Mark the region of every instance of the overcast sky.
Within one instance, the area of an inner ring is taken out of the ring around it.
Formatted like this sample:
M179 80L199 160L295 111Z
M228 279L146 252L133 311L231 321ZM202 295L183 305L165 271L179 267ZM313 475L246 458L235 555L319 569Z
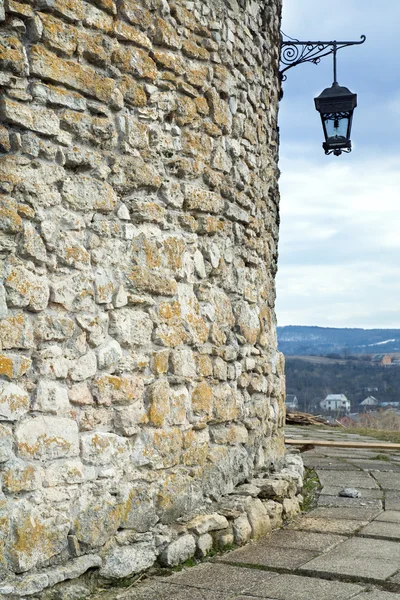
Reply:
M315 109L313 98L333 82L332 56L324 57L319 65L304 64L289 70L280 107L281 222L277 287L277 313L279 325L313 325L335 327L400 327L400 75L399 44L400 0L284 0L283 32L299 40L358 40L363 33L367 36L366 44L343 49L338 54L338 82L358 94L358 105L354 114L352 138L353 152L339 157L325 156L322 146L323 136L320 118Z

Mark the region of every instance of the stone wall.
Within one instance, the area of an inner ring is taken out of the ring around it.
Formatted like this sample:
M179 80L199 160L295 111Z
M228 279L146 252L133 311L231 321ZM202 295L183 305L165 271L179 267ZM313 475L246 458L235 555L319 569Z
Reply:
M0 595L28 595L99 565L121 547L139 560L136 572L148 567L182 536L181 523L206 509L282 457L284 408L283 360L276 348L274 305L278 231L278 138L277 131L280 0L91 0L0 0L0 189L0 581Z

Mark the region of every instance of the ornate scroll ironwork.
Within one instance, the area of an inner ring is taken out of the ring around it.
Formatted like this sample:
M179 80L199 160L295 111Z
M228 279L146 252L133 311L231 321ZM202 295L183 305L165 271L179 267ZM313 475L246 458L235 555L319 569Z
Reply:
M283 67L280 72L282 82L287 79L286 71L293 67L306 62L311 62L315 64L319 63L322 57L326 56L335 52L340 49L350 46L363 44L366 39L366 35L361 35L361 41L300 41L296 39L281 40L281 53L280 62Z

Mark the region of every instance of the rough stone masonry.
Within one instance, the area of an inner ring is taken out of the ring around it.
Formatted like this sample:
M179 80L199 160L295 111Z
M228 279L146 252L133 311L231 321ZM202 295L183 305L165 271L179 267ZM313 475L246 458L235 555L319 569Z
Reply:
M170 566L235 542L239 544L266 531L283 516L297 511L302 467L292 456L274 476L269 471L283 456L284 389L283 360L277 351L274 310L278 231L278 139L277 130L280 0L4 0L0 0L0 477L0 597L28 596L92 570L104 578L128 577L158 562Z

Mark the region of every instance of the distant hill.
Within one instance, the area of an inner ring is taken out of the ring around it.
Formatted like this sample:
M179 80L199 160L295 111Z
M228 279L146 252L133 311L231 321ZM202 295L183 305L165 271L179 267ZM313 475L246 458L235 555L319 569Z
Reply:
M328 328L312 326L286 326L277 328L279 350L286 355L306 355L319 354L323 355L336 354L370 354L400 352L400 329L369 329L347 328Z

